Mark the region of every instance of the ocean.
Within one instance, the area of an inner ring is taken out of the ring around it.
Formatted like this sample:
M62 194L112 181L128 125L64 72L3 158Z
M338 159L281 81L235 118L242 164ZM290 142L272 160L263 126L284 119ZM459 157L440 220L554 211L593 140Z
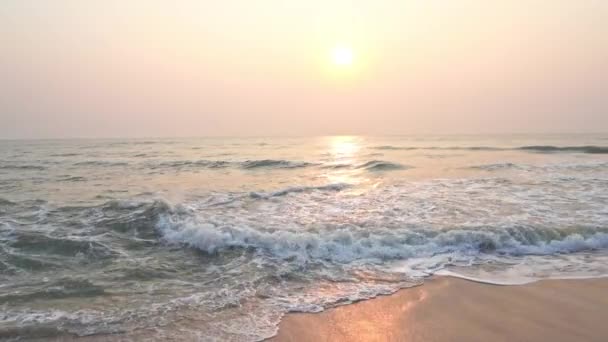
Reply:
M548 278L602 277L608 275L608 135L506 135L484 136L290 137L0 141L0 338L42 338L112 334L124 338L156 340L257 341L275 335L280 318L287 312L314 312L419 285L434 274L449 275L495 284L516 285Z

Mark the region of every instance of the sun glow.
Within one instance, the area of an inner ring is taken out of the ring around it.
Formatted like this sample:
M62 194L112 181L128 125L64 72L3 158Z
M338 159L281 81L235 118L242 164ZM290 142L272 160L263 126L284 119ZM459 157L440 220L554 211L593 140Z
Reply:
M343 45L337 45L332 49L331 54L331 58L334 65L344 67L351 66L354 62L355 57L353 51L350 47Z
M359 141L354 137L350 136L335 136L331 138L330 143L330 147L329 151L332 156L337 159L354 158L357 154L360 149Z

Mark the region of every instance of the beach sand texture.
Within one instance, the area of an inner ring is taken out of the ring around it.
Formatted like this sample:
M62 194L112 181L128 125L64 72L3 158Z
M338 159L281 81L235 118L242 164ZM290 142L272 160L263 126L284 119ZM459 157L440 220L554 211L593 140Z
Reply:
M286 315L280 325L279 333L272 341L442 341L608 341L608 279L548 280L520 286L502 286L483 284L450 277L436 277L417 287L402 290L392 295L334 308L318 314L307 314L295 313Z

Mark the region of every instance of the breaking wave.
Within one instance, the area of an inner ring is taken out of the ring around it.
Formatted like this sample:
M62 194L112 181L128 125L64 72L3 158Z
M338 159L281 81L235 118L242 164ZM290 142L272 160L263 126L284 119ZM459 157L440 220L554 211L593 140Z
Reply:
M487 253L516 256L529 255L544 255L590 251L608 247L608 230L591 227L568 231L548 228L539 228L519 226L491 228L487 227L467 228L454 228L449 230L417 229L387 229L377 228L372 231L359 227L344 228L328 226L315 231L264 231L244 226L240 227L201 222L195 219L177 220L171 217L164 217L159 220L158 227L165 241L194 247L208 253L217 253L234 248L254 249L268 254L272 257L289 260L297 259L304 262L325 261L348 263L361 260L378 261L431 257L436 255L457 253L474 257L480 254Z
M99 229L105 229L95 234L114 232L137 239L158 240L168 243L192 247L209 254L223 253L236 249L253 250L268 257L301 262L328 262L344 264L363 261L373 264L389 260L404 260L412 258L430 258L439 255L450 256L456 254L470 257L472 261L485 254L507 257L531 255L549 255L592 251L608 248L608 228L600 225L563 228L509 223L505 221L494 226L457 226L443 228L421 225L384 225L380 222L341 223L328 221L315 223L310 226L304 225L291 229L277 229L280 217L273 217L273 225L251 225L246 221L219 220L215 215L209 216L193 207L180 204L172 205L162 200L148 201L110 201L96 207L70 207L56 208L54 212L61 212L80 221L89 217L89 223ZM70 235L60 236L17 230L5 231L4 243L20 255L38 254L70 257L78 254L92 260L120 257L120 252L94 237L84 238ZM310 186L292 187L272 192L253 192L243 199L266 199L288 195L319 192L327 194L350 188L349 184L338 183L322 186ZM7 201L6 205L15 205Z

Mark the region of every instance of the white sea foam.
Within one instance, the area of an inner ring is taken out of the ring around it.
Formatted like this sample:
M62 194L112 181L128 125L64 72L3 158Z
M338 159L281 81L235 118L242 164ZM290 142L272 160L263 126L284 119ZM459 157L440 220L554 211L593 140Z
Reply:
M295 194L272 201L257 202L258 198L271 198L273 193L254 196L225 208L190 205L187 215L164 215L159 218L157 228L167 243L186 245L213 254L236 248L254 250L260 258L279 259L298 264L325 262L348 267L354 265L381 265L389 261L420 260L424 262L404 273L411 277L427 276L452 265L467 265L486 264L489 256L506 265L516 263L522 258L582 253L602 250L608 247L608 233L607 220L595 198L596 193L585 191L577 195L579 208L566 215L554 208L566 205L560 197L525 186L505 182L498 177L480 181L442 180L424 184L401 184L357 194L335 192L333 186L289 188L273 194ZM552 266L556 273L565 276L570 271L562 267L558 257ZM483 192L486 187L497 187L493 192ZM449 192L450 197L444 199L441 192ZM550 272L543 272L545 278L553 276ZM543 196L544 202L537 202L537 196ZM462 196L462 201L454 201L455 196ZM589 262L575 259L568 262ZM569 193L576 194L576 188Z
M269 300L278 312L293 311L317 312L336 303L343 304L391 292L435 274L450 275L493 284L516 285L549 278L600 277L608 274L608 258L602 254L608 245L608 233L601 196L601 186L594 191L578 183L564 182L569 196L576 199L576 207L563 199L560 188L523 185L500 178L487 178L471 180L437 180L430 182L402 183L370 190L363 193L338 192L320 187L313 190L287 192L289 196L265 196L244 198L225 207L204 207L191 202L187 215L164 215L158 222L157 228L166 242L193 247L216 256L239 248L251 251L257 260L277 260L284 267L303 267L307 275L320 287L320 279L337 276L346 271L352 281L341 280L334 283L348 285L339 289L298 291L278 288L272 291ZM378 272L389 274L402 281L388 280L377 282ZM373 273L371 279L359 274L360 270ZM322 265L322 271L316 271L311 265ZM258 201L259 198L274 198L274 201Z
M253 248L272 256L285 259L294 258L303 261L323 260L346 263L364 259L372 261L430 256L438 254L459 253L470 255L482 253L494 253L512 255L547 255L559 253L571 253L608 247L608 233L601 231L585 234L574 233L559 239L550 237L556 232L530 232L531 229L501 228L490 230L486 228L472 229L455 229L437 232L432 230L389 229L377 228L372 231L367 231L361 227L337 228L328 226L316 231L261 231L251 227L243 226L217 225L195 219L177 220L166 217L161 219L158 226L166 242L186 244L206 252L213 253L232 247Z

